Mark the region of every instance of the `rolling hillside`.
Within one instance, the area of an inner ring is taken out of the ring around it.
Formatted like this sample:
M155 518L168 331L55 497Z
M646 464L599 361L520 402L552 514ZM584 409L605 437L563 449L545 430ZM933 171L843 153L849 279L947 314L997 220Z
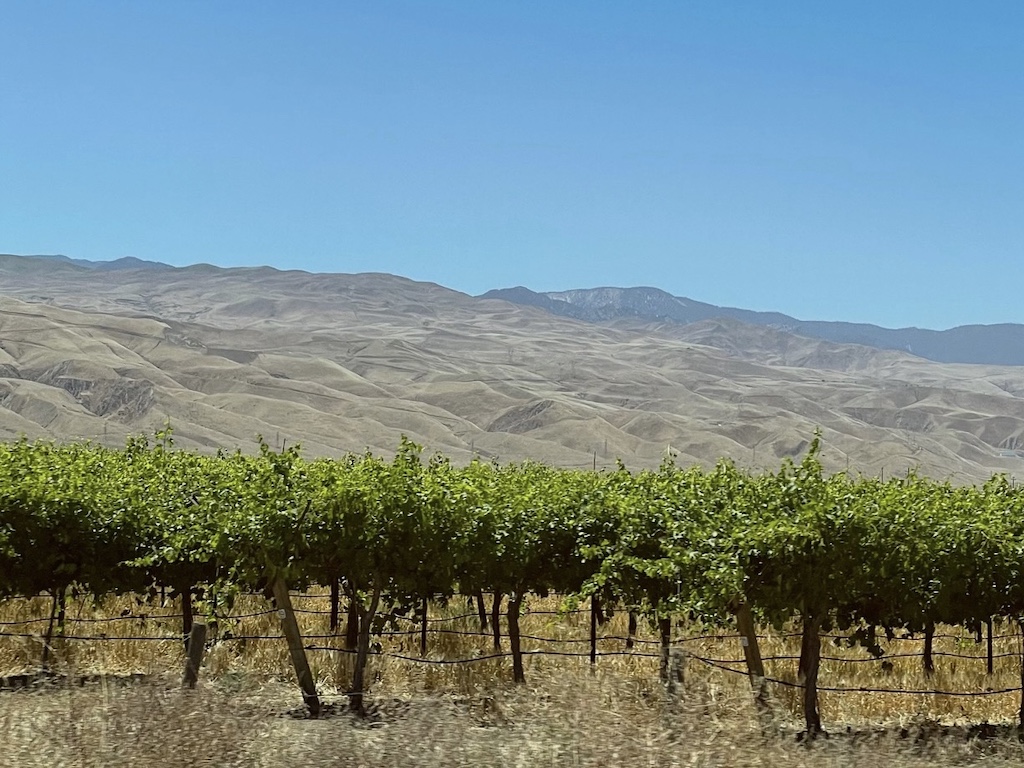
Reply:
M564 466L656 466L669 450L679 463L710 463L727 456L744 466L775 467L783 457L799 455L818 427L823 432L827 467L889 476L913 468L955 482L984 479L994 472L1024 473L1024 462L1014 451L1024 445L1024 368L938 363L902 352L827 341L720 317L687 324L634 316L591 322L497 299L475 298L438 286L381 274L313 274L260 268L222 269L205 265L177 268L138 262L102 269L66 260L0 256L0 437L85 438L120 445L128 434L151 433L169 419L180 446L253 450L259 433L273 446L301 442L306 455L339 455L351 451L392 452L402 433L461 462L477 455L506 461L531 458Z

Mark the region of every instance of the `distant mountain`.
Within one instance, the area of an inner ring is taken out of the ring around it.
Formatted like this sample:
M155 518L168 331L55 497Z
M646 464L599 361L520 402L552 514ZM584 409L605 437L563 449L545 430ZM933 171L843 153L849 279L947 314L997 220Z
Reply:
M897 350L938 362L1024 366L1024 324L968 325L941 331L913 328L889 329L869 324L821 321L804 321L776 312L761 312L713 305L681 297L651 287L581 289L559 292L537 293L523 287L488 291L479 298L497 299L537 307L561 316L599 323L625 318L687 324L723 318L841 344L857 344L885 350Z
M140 259L132 256L124 257L115 260L105 261L93 261L82 259L76 259L58 254L51 255L37 255L30 258L57 261L99 271L114 271L136 269L173 269L173 267L164 263Z

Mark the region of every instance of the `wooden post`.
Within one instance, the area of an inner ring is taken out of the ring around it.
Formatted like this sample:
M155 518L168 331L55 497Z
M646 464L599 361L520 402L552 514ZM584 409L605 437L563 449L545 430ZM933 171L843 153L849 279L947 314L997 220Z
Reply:
M337 630L339 621L340 584L338 578L333 578L331 582L330 603L330 630L333 634Z
M183 626L182 629L183 640L187 652L188 642L194 619L193 615L192 598L192 586L180 591L181 597L181 605Z
M600 609L600 604L599 599L596 595L592 595L590 609L590 663L592 666L596 665L597 653L597 634L598 616Z
M986 622L987 634L987 674L991 676L994 670L993 639L993 621L992 617L989 617Z
M193 690L196 686L204 652L207 633L207 626L203 623L195 622L191 628L186 649L187 650L185 666L182 681L182 686Z
M209 593L211 597L211 603L210 607L212 623L212 639L215 641L219 639L220 631L220 622L218 617L219 603L218 590L212 589Z
M421 618L420 653L422 657L425 657L427 653L428 616L428 598L422 598L421 608L422 614Z
M496 591L493 597L491 619L493 638L493 644L496 652L501 652L501 639L499 619L500 619L500 607L502 599L502 594Z
M67 589L63 588L59 591L58 598L57 629L57 636L63 638L65 634L66 622L66 605Z
M635 644L635 637L637 633L638 618L636 613L634 610L630 610L628 614L628 626L626 644L626 649L628 650L633 648Z
M667 685L669 680L670 674L671 629L672 622L670 617L660 617L658 620L661 653L659 675L661 682Z
M803 620L801 660L803 693L803 705L807 738L811 740L822 732L818 708L817 681L820 662L820 619L805 613Z
M923 669L926 676L931 676L934 672L934 663L933 648L935 628L934 622L928 621L925 626L924 635Z
M768 707L765 674L752 614L749 605L742 601L737 607L736 613L738 630L741 636L741 642L747 666L751 686L755 694L755 703L759 711L766 711Z
M511 595L507 611L509 640L513 659L514 683L525 683L525 675L521 649L519 619L524 596L521 592L516 591Z
M283 578L274 578L272 585L274 600L277 607L293 664L305 703L312 717L318 717L320 712L320 702L317 694L316 687L307 659L302 639L290 598L287 585Z
M686 656L685 651L679 648L670 648L668 658L668 666L666 684L666 691L671 705L676 705L679 701L679 697L680 687L684 684L685 666L685 660Z
M359 614L356 591L351 585L346 585L346 592L348 603L346 622L345 641L344 646L346 650L356 650L358 645L359 625Z
M481 629L481 632L486 632L488 628L487 612L482 591L478 590L475 597L477 610L479 617Z
M56 589L52 594L52 602L49 622L43 645L41 667L44 672L48 671L49 661L53 638L54 626L57 614L58 606L58 592Z

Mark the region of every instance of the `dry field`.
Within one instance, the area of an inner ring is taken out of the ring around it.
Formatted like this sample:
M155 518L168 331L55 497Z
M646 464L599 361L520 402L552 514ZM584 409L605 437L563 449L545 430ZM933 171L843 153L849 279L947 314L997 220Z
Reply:
M400 635L384 637L370 664L370 717L360 721L344 710L349 656L333 651L310 651L310 660L329 713L319 721L304 720L283 640L223 640L210 645L197 691L180 690L180 619L133 618L175 613L175 607L111 599L96 607L84 600L69 601L67 635L107 635L107 641L56 640L50 682L0 690L0 766L216 765L221 766L493 766L575 765L728 766L744 765L855 766L870 760L896 760L901 765L1019 765L1024 757L1013 722L1020 704L1020 692L972 696L822 692L822 718L830 738L802 744L796 688L771 685L773 714L769 721L757 717L746 678L698 660L743 658L737 639L709 636L706 627L677 627L678 641L689 653L680 697L669 700L657 679L658 659L640 655L601 656L593 670L584 656L531 655L527 661L527 685L514 686L508 659L461 664L420 663L417 627L403 622ZM922 674L919 639L885 643L891 670L862 651L824 643L822 656L845 660L822 662L821 686L974 692L1020 687L1020 638L997 625L994 675L985 675L984 646L957 629L936 640L936 652L980 656L977 660L937 654L935 675ZM50 605L45 599L0 604L4 632L36 637L0 637L0 672L10 676L37 668L46 621ZM492 653L492 644L459 600L447 606L431 605L431 633L426 661L470 659ZM525 649L587 653L588 614L559 614L556 600L532 599L522 632L552 642L525 640ZM280 624L262 599L247 598L233 612L258 614L219 628L239 636L277 636ZM326 598L296 600L310 646L340 648L340 638L328 637ZM619 613L602 630L601 651L623 651L626 617ZM764 656L795 656L799 639L769 632L761 642ZM766 662L768 676L792 682L797 662L791 658ZM653 641L653 632L641 622L639 641ZM120 638L163 635L168 641L136 641ZM653 654L658 646L640 642L636 650Z

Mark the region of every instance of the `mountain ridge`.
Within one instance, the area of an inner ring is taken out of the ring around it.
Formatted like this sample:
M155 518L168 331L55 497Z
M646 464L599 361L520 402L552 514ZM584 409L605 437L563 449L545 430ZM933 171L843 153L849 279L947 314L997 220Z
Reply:
M715 305L675 296L660 289L648 287L624 288L608 287L549 292L535 292L521 286L510 289L495 289L482 294L480 298L498 299L541 308L552 313L592 322L606 322L627 316L651 320L668 320L682 325L725 317L755 325L843 344L859 344L876 348L903 351L938 362L992 365L1024 365L1024 325L1011 323L960 326L940 331L915 327L891 329L871 324L839 321L805 321L777 312L763 312Z
M533 306L559 316L600 323L629 318L651 321L668 321L682 325L721 318L731 318L744 323L842 344L859 344L879 349L901 351L938 362L971 364L1024 366L1024 324L1008 323L962 325L943 330L914 327L888 328L874 324L842 321L803 320L775 311L760 311L715 305L686 297L676 296L656 287L640 286L623 288L610 286L559 291L537 292L523 286L490 290L475 298L500 300L523 306ZM0 258L54 261L99 272L144 270L233 269L270 270L281 273L330 276L330 273L312 273L301 270L282 270L268 266L226 268L208 264L179 267L129 256L109 261L93 261L58 255L19 256L0 253Z

